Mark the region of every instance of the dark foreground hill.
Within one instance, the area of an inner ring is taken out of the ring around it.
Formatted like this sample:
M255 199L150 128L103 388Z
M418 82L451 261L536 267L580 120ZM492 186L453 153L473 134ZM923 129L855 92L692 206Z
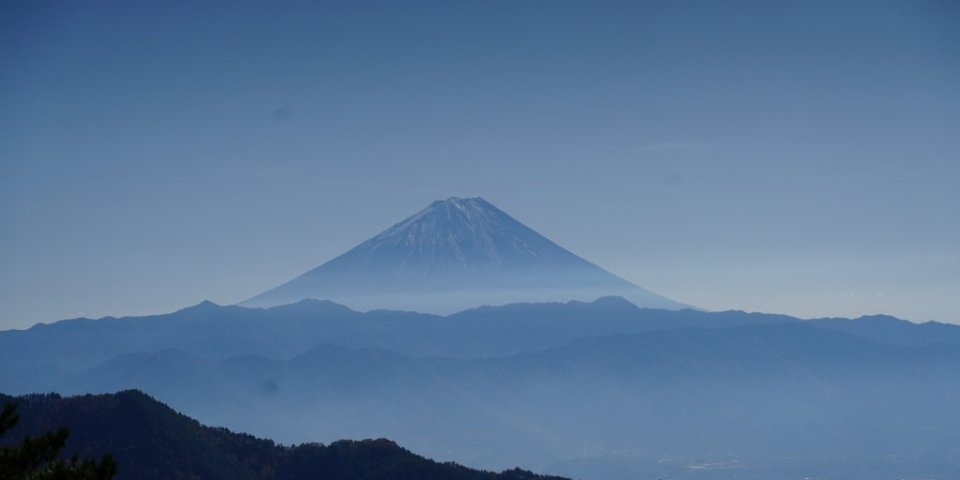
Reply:
M389 440L338 441L325 446L317 443L287 446L220 428L207 427L138 391L130 390L115 394L66 397L56 395L0 396L1 401L13 401L19 405L20 423L0 443L10 443L26 435L34 435L65 425L72 431L64 453L96 456L112 452L119 465L118 479L157 480L191 479L204 480L304 480L308 479L367 480L402 480L406 479L439 480L564 480L557 477L548 477L517 469L497 473L475 470L451 463L439 463L414 454Z

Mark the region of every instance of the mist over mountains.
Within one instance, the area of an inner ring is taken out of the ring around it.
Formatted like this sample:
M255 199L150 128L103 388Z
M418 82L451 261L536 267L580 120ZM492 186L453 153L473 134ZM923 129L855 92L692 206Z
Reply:
M531 2L255 1L164 2L0 0L0 472L2 480L960 480L960 0Z
M247 306L269 306L292 303L311 298L332 300L359 309L397 309L431 313L451 313L471 307L522 302L565 301L574 300L591 301L601 296L614 295L623 296L641 307L678 309L686 306L637 286L573 254L514 219L482 198L451 198L436 202L347 252L292 280L241 303Z
M495 471L521 466L540 472L580 478L787 479L951 479L960 477L960 421L953 401L960 396L960 326L936 323L916 324L887 316L802 320L785 315L697 310L644 290L561 248L483 200L452 198L437 202L346 253L289 282L236 306L204 302L172 313L140 317L78 318L0 333L0 392L15 395L48 391L62 394L111 393L135 388L202 422L288 443L386 437L431 458ZM282 462L289 451L273 449L270 462ZM459 469L436 478L454 478ZM48 406L61 400L45 397Z
M386 310L360 312L329 301L306 300L293 304L263 309L221 305L205 302L172 313L155 316L90 319L81 318L34 326L29 329L0 332L0 358L4 391L25 393L33 389L54 387L50 380L93 366L122 354L176 349L217 360L250 354L272 358L291 358L324 343L355 349L383 349L407 355L461 358L508 356L561 346L581 338L693 327L719 328L742 325L799 322L864 337L886 344L905 346L960 345L960 326L931 322L919 324L884 316L869 316L856 319L817 319L805 321L783 315L737 312L674 311L642 309L619 297L603 297L592 302L532 303L476 308L445 316Z
M936 479L956 474L960 429L951 400L960 395L960 327L931 323L921 325L886 317L803 321L781 315L641 309L618 297L589 302L523 304L478 308L446 316L380 310L363 313L326 301L309 301L265 309L203 304L161 316L71 320L0 334L0 361L5 366L0 390L10 393L53 391L70 394L140 389L200 420L284 442L333 441L342 438L390 438L429 457L495 470L521 465L548 473L603 478L669 474L675 478L726 478L733 468L741 478L787 478L800 473L864 471L883 479L924 467Z

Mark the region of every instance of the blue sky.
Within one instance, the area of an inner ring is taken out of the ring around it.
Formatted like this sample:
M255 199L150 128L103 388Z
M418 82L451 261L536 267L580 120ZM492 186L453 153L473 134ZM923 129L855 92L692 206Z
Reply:
M55 2L14 0L0 4L0 320L3 329L74 316L126 315L168 311L207 299L222 303L239 302L331 258L437 199L454 195L483 197L567 248L646 288L702 308L758 310L812 317L887 313L918 321L960 321L960 4L948 1L754 2L202 2Z

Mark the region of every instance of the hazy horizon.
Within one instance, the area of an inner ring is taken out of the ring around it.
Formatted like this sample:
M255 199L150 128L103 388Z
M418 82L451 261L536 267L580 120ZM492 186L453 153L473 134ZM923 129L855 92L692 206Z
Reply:
M521 222L574 253L644 288L702 309L762 311L809 318L883 313L911 320L960 323L960 188L960 5L947 1L774 4L769 2L517 3L288 3L281 10L253 2L64 4L40 1L10 1L0 7L0 264L0 330L79 316L132 315L172 311L204 300L234 304L298 276L360 243L438 199L480 195Z

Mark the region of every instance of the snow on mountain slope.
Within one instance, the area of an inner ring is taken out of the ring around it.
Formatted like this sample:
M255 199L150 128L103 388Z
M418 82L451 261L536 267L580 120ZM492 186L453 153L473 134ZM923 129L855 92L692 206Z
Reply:
M676 309L686 306L641 288L575 255L514 219L482 198L453 198L432 203L426 208L334 259L286 283L244 302L248 306L268 306L295 302L306 298L329 299L360 309L390 308L436 313L445 313L486 304L502 304L515 302L589 300L608 295L621 295L642 307Z

